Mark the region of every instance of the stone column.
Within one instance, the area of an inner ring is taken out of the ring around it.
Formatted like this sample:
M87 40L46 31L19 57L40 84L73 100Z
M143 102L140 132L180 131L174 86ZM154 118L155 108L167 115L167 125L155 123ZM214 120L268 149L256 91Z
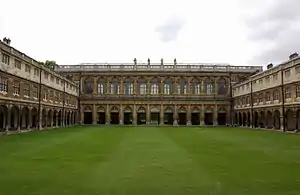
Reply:
M218 95L218 81L217 83L218 77L214 77L214 89L213 93L216 95Z
M176 125L174 126L178 125L178 116L177 105L174 105L173 119L173 125Z
M106 86L106 90L105 94L110 94L111 92L110 84L109 80L112 78L108 77L107 78Z
M133 86L133 94L136 95L137 93L137 79L135 76Z
M163 95L164 93L164 86L163 77L159 78L161 79L160 83L161 81L160 86L160 93L158 94Z
M280 117L280 129L283 133L285 131L284 126L285 125L284 122L284 117L282 114Z
M200 113L200 125L205 125L204 116L204 111L205 113L204 109L204 105L202 103Z
M191 105L188 105L187 114L187 125L192 125L191 120Z
M146 90L146 94L150 94L151 90L150 92L151 88L150 80L147 79L147 84L146 88L147 86Z
M7 116L6 120L7 118L6 125L6 132L8 132L11 126L11 105L8 105L7 108Z
M38 125L38 130L42 130L43 129L42 126L43 119L42 112L43 108L41 105L40 110L40 112L38 118L39 116Z
M173 86L171 87L173 87L172 92L174 95L178 94L178 79L179 78L175 77L174 78Z
M151 105L147 104L146 117L146 124L149 125L151 120L151 117L150 106Z
M97 86L98 77L93 77L93 93L94 95L98 93Z
M213 125L216 126L218 125L218 106L215 102L215 104L213 112Z
M124 94L124 77L121 77L120 84L120 94Z
M92 114L92 124L95 124L93 125L97 124L97 117L96 106L94 103L93 105L92 109L93 107Z
M80 115L80 124L84 124L84 108L85 107L81 106ZM58 124L58 123L57 122L57 124Z
M27 129L28 131L31 127L32 121L32 107L29 107L28 116L28 120Z
M192 94L190 91L190 85L191 77L187 77L186 79L187 83L186 82L187 87L186 91L188 95Z
M162 103L160 106L160 125L164 125L164 108Z
M45 118L45 128L47 128L48 124L48 111L46 111Z
M136 104L134 104L133 107L133 114L132 112L133 116L133 125L137 125L137 115Z
M110 109L109 105L106 105L106 124L110 124Z
M121 103L120 107L119 116L119 123L120 125L124 125L124 118L123 107L124 107Z
M59 127L58 124L58 112L56 112L55 116L56 124L57 129Z
M64 127L65 125L65 110L62 110L61 121L61 127Z
M17 125L17 131L20 131L22 121L21 121L22 107L23 106L18 106L19 112L16 114L18 114Z

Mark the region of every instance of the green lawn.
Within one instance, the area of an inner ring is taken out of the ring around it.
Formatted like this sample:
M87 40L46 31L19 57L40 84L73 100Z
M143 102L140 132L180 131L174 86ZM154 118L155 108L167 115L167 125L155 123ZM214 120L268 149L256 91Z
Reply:
M233 128L163 127L116 127L94 126L92 127L76 127L20 134L0 137L0 195L105 195L109 194L126 195L203 195L296 195L300 195L300 135Z

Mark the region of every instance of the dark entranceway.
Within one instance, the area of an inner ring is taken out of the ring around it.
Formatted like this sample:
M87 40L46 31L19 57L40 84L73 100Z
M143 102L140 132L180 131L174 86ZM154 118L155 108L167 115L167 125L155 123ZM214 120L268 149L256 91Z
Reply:
M254 117L253 124L256 129L258 126L258 112L255 112L254 115Z
M192 113L191 116L191 121L192 125L200 125L200 113Z
M139 125L146 124L146 113L137 113L137 124Z
M205 125L213 125L213 113L205 113L204 115L204 119Z
M105 124L106 122L106 117L105 112L98 112L98 119L97 123L100 124Z
M224 126L225 124L226 126L226 113L218 113L218 125Z
M151 122L149 123L157 125L160 123L160 114L158 113L151 113L150 119L151 117Z
M131 125L132 123L132 113L124 113L124 125Z
M84 124L92 124L92 112L84 112Z
M164 113L164 124L167 125L173 125L173 113Z
M110 120L111 118L110 123L111 124L119 124L119 113L117 113L113 112L115 113L110 113Z
M187 117L186 113L179 113L178 116L178 125L186 125L187 123Z

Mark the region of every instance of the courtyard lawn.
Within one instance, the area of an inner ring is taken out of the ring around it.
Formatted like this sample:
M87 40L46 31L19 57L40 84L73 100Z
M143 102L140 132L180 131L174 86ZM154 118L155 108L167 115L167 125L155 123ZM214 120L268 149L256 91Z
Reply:
M300 135L234 128L166 127L119 127L97 126L78 127L27 133L0 137L0 195L96 195L124 195L227 195L300 195Z

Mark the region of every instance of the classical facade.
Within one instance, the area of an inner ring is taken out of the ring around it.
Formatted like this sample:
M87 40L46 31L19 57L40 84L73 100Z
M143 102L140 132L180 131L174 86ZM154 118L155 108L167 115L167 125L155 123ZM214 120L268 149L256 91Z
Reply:
M290 56L288 61L273 67L272 63L268 66L268 70L254 75L248 78L248 79L233 86L233 93L235 114L236 124L241 126L256 127L274 129L285 131L300 130L300 58L296 52Z
M160 63L151 63L149 58L147 63L138 63L135 58L133 63L125 64L96 64L62 65L56 71L62 75L80 85L79 103L80 123L85 124L125 124L142 125L140 124L155 125L226 125L234 123L234 114L231 90L233 84L241 81L258 72L262 72L262 67L258 66L236 66L213 64L201 64L197 63L185 64L177 63L176 59L171 63L164 63L162 58Z
M77 84L54 72L44 67L40 63L21 52L10 46L10 40L5 38L0 43L0 132L19 131L33 129L42 129L48 127L68 126L76 123L77 121L78 99L79 89Z

